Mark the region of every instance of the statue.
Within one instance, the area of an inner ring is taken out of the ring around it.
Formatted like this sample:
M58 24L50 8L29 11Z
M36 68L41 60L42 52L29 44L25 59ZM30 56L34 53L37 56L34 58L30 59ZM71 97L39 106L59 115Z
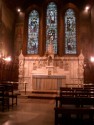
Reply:
M50 40L48 46L47 51L49 55L52 54L54 54L53 43L52 45L53 37L52 35L50 38Z
M46 53L48 64L48 66L52 65L51 66L53 65L54 54L54 50L52 42L53 40L53 36L51 36L49 42Z

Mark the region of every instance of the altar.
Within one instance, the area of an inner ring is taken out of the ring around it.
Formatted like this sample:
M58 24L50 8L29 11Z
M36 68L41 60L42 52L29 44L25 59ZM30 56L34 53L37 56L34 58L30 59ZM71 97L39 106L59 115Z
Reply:
M42 91L49 90L57 90L62 86L66 85L66 77L65 76L51 75L33 75L32 78L33 83L32 88L34 90L38 90Z

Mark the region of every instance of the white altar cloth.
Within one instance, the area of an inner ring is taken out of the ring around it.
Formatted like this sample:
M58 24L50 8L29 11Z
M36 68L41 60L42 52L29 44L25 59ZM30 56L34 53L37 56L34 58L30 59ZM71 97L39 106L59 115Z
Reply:
M61 87L59 86L63 86L63 84L66 84L66 77L65 76L51 75L33 75L32 78L32 89L35 90L57 90Z

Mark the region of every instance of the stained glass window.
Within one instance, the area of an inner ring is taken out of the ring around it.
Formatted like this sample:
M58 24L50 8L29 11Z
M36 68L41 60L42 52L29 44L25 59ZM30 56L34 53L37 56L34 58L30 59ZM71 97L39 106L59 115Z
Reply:
M58 53L57 52L57 7L55 3L53 2L51 2L47 7L46 23L46 50L47 52L47 48L50 42L52 43L54 51L54 54Z
M76 54L77 53L76 48L76 19L75 14L73 10L74 9L68 9L65 14L65 54Z
M31 13L29 14L28 25L28 37L27 50L27 54L38 54L38 45L39 31L39 15L37 11L35 10L31 11Z

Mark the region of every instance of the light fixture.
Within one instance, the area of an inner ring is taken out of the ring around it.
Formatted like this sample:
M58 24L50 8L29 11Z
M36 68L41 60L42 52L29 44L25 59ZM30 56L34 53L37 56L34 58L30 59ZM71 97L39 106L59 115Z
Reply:
M21 12L21 9L19 8L16 10L19 12Z
M5 62L10 62L12 60L10 56L8 57L3 58L3 60L7 61Z
M85 10L89 10L90 7L88 6L86 6Z
M91 56L90 61L94 63L94 56Z
M86 12L88 12L90 8L90 6L86 6L85 9Z

